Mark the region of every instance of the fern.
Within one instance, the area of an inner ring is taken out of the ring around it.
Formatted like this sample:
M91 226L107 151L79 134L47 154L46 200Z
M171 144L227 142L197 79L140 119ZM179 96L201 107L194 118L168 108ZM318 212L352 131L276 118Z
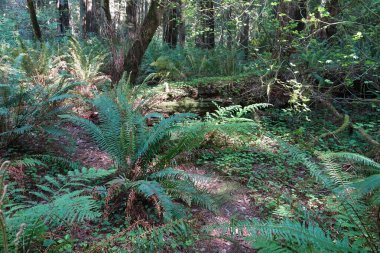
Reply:
M51 76L50 74L51 70L56 64L56 60L60 58L59 54L56 51L51 44L47 43L41 43L29 44L29 43L18 38L18 48L16 48L16 52L18 55L14 60L14 66L24 74L26 78L31 78L35 83L45 84L50 82Z
M12 240L21 236L25 242L41 240L48 228L53 229L58 226L66 226L70 224L93 220L97 219L101 215L100 211L100 204L91 197L90 193L90 185L92 181L109 176L115 171L98 170L83 168L79 170L70 171L67 175L57 175L56 177L46 176L44 178L45 183L35 186L40 190L28 193L34 195L34 199L40 199L35 201L27 200L20 202L12 202L6 205L6 210L3 212L6 223L6 234L9 238L1 241L4 247L9 239L11 247L17 249L17 242ZM14 165L25 164L30 166L41 165L41 161L30 159L9 163ZM18 191L10 191L10 200L23 199L17 197ZM3 185L3 180L0 180L0 184ZM3 206L1 202L0 208Z
M36 186L40 191L33 191L29 193L40 199L47 203L42 203L34 201L29 201L28 203L24 203L12 205L12 207L8 213L11 217L20 219L21 220L28 216L28 219L43 217L45 222L51 222L57 220L68 222L81 222L87 219L90 220L95 218L100 215L98 212L93 210L98 208L95 201L90 197L83 194L90 190L89 186L91 181L109 176L115 172L114 170L100 170L83 168L80 170L69 171L67 175L57 175L56 177L46 176L44 178L45 183Z
M309 253L318 251L325 252L365 252L364 250L351 246L347 237L340 239L333 238L327 233L325 233L318 225L295 222L287 220L278 223L266 222L262 222L255 220L249 220L247 221L240 221L233 224L227 228L234 236L240 236L247 232L254 247L255 239L258 235L267 239L270 241L274 240L279 241L283 240L287 242L288 247L293 248L295 244L297 248L302 248L304 249L296 252L304 252L308 248ZM273 244L268 244L269 247L276 250L276 252L283 252L278 245L274 248L273 248ZM259 243L258 247L263 251L267 246Z
M107 239L95 244L88 252L97 252L110 249L112 247L118 251L142 253L155 252L165 252L171 249L177 245L178 248L185 246L188 241L192 239L193 233L191 226L186 220L181 219L172 221L162 226L152 227L137 226L128 228L114 235Z
M373 225L367 219L370 206L361 200L362 197L370 192L378 192L378 184L375 177L371 177L364 179L355 179L354 176L342 171L341 166L334 160L339 159L349 160L363 165L372 167L376 169L379 165L367 158L357 154L343 153L323 153L319 155L320 162L312 158L294 146L291 146L279 141L283 147L286 147L286 149L295 161L302 163L316 179L321 181L327 189L329 189L337 198L344 211L343 215L347 217L354 226L351 230L355 233L359 231L361 236L365 238L367 247L373 251L376 247L377 236L373 231Z
M73 70L78 80L89 83L93 81L97 77L99 76L100 70L108 54L100 51L98 47L94 46L93 47L84 45L79 42L79 41L72 37L70 40L70 44L68 57L70 64L71 69Z
M183 217L185 212L183 208L179 205L174 203L172 199L173 198L180 200L187 204L188 206L197 205L202 206L211 210L215 210L215 203L208 193L200 191L194 184L186 180L186 178L195 178L190 175L188 175L184 172L177 172L177 173L170 169L170 176L168 170L165 172L159 172L152 175L150 181L147 180L131 181L123 177L113 180L108 184L115 186L122 186L126 190L134 189L138 193L145 197L144 198L152 200L156 199L158 200L156 208L161 213L163 208L163 217L165 221ZM178 180L181 173L181 180ZM178 178L175 181L173 177ZM166 181L162 179L166 177Z
M370 167L371 167L374 169L380 169L380 164L374 161L367 157L356 153L341 152L337 153L328 153L323 156L336 159L341 159L343 160L355 162L355 163Z
M173 126L180 122L184 121L193 116L192 114L183 114L175 115L167 119L163 119L151 129L146 124L146 120L149 116L143 116L126 98L122 89L118 89L114 98L104 95L100 96L93 100L93 103L99 111L100 125L98 126L87 120L80 118L66 115L61 117L84 128L98 144L100 148L108 152L114 160L115 164L120 170L130 172L137 166L143 166L143 170L147 170L146 166L155 158L157 158L157 153L167 142Z
M166 179L173 180L180 180L189 181L195 184L205 183L209 181L209 178L201 175L195 174L194 174L171 168L166 168L150 175L149 178L155 180L162 180Z
M123 175L109 182L109 189L122 188L116 194L130 193L134 191L142 198L149 200L155 207L159 215L166 221L180 217L183 213L179 205L174 203L172 196L190 205L199 204L211 209L213 208L213 200L206 197L206 193L199 190L202 177L169 168L164 169L174 157L185 150L189 150L202 143L206 128L197 128L200 132L189 130L182 131L186 128L186 122L195 117L195 114L177 114L167 118L156 113L143 115L139 106L135 106L132 101L135 97L125 94L126 90L119 86L113 94L97 96L92 102L98 111L100 124L96 125L88 120L68 115L61 117L81 127L97 142L98 146L112 157L119 175ZM146 121L153 117L161 119L152 127L148 127ZM182 183L175 183L179 180L191 182L186 186ZM201 133L196 139L191 137ZM132 202L135 199L127 199Z
M252 220L233 222L229 225L219 225L218 228L221 228L233 235L238 236L249 235L244 238L252 243L252 246L260 250L260 252L288 252L289 249L293 252L366 252L370 251L377 252L377 248L376 244L377 238L372 225L367 219L370 208L362 199L366 194L373 193L373 204L378 203L376 201L380 195L378 194L379 180L377 174L359 180L349 173L342 171L341 166L337 161L340 160L350 161L371 168L369 171L377 171L378 164L371 160L363 156L357 154L343 153L320 153L318 159L316 159L294 146L277 139L282 151L287 154L291 158L293 162L303 164L315 178L319 181L337 197L338 202L335 210L339 213L340 217L337 216L337 223L342 225L343 230L346 237L340 239L332 236L322 228L315 224L288 220L276 223L270 222L263 222ZM357 240L358 236L365 239L365 241ZM347 222L350 226L343 225Z
M69 112L71 107L62 103L68 99L75 97L68 92L78 84L65 84L65 78L61 78L47 87L42 85L24 86L23 84L7 85L0 89L6 89L7 93L4 98L0 100L0 108L2 123L0 127L0 147L7 146L12 142L20 138L20 136L32 133L41 133L53 136L57 138L68 135L65 131L58 127L59 123L58 115Z
M249 113L255 112L255 111L269 107L271 104L264 103L258 104L254 104L243 107L240 105L234 105L226 107L221 107L215 103L214 104L217 108L216 112L206 114L206 120L211 121L253 121L243 117Z

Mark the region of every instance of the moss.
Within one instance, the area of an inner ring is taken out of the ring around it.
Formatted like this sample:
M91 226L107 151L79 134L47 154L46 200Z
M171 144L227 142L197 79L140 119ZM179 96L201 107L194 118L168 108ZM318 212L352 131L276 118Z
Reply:
M173 87L182 87L187 86L194 87L198 87L206 85L215 84L225 84L223 85L234 83L243 82L254 77L250 74L242 74L233 76L217 77L205 77L193 79L188 81L184 81L174 82L170 84Z

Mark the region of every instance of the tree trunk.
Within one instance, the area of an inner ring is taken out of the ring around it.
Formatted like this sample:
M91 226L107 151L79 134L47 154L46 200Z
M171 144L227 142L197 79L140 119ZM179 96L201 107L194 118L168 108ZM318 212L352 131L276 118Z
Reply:
M126 11L127 19L126 18L127 26L127 32L128 40L131 41L135 40L136 36L137 28L137 7L136 0L128 0L127 3L126 7Z
M33 0L27 0L27 4L30 16L32 26L34 35L36 39L41 40L42 38L42 36L39 24L37 19L36 12L34 5Z
M176 3L175 6L169 6L169 8L164 15L163 30L163 41L168 44L171 48L175 48L177 44L178 40L179 31L178 26L178 17L179 19L178 10L178 3Z
M232 7L230 7L227 9L226 18L226 34L227 32L226 38L227 36L226 41L227 47L230 51L232 49L233 41L233 25L231 24L232 20Z
M214 48L215 46L215 16L214 18L215 13L214 9L213 0L202 0L200 1L201 27L202 30L196 41L196 46L201 48L210 49Z
M244 59L247 60L249 55L249 27L250 17L248 12L246 11L245 10L242 17L243 25L241 28L239 39L239 46L244 55Z
M177 0L178 2L178 13L177 11L178 17L178 23L179 21L178 28L178 37L179 43L182 47L185 45L186 37L186 30L185 21L183 17L183 11L182 11L184 8L183 4L181 0Z
M321 5L331 14L327 17L320 17L320 19L324 22L316 29L318 29L317 36L321 39L328 39L335 35L337 31L336 25L331 25L329 24L334 22L334 19L340 12L339 0L322 0L322 1Z
M98 25L96 21L97 16L96 13L97 0L80 0L80 18L82 22L82 35L83 37L87 37L88 33L98 33Z
M138 73L139 67L142 61L145 52L155 33L161 22L163 16L164 10L163 1L159 0L152 0L150 7L146 16L144 20L132 45L128 51L124 63L124 68L128 73L130 77L130 81L135 84Z
M279 22L279 27L277 28L276 35L275 47L272 53L273 58L281 57L284 56L288 57L295 52L295 48L291 46L294 35L285 28L292 22L296 22L296 24L292 30L300 32L304 30L305 25L302 19L307 17L306 0L288 1L282 0L278 5L275 11L276 17Z
M57 8L59 13L58 32L61 34L65 34L70 28L70 22L69 5L68 0L57 0Z
M103 3L103 8L102 6L106 19L107 23L110 24L112 23L112 18L110 9L110 5L109 0L104 0Z
M86 37L85 21L86 7L86 0L79 0L80 14L80 29L81 35L82 37Z

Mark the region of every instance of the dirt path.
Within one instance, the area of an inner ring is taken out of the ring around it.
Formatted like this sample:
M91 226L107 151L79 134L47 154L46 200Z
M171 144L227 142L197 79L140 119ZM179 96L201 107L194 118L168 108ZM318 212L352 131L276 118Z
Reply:
M228 181L215 173L211 173L207 168L199 169L189 166L183 166L181 169L197 174L206 175L210 175L211 179L203 186L211 193L222 197L218 202L220 203L219 210L216 214L202 208L196 207L192 208L191 211L196 221L196 228L200 231L205 227L217 224L228 223L232 218L243 219L258 217L254 207L250 204L249 189L234 181ZM73 136L76 141L76 151L70 154L69 158L75 161L81 162L84 166L98 168L108 168L112 166L112 162L107 153L102 151L92 142L90 137L84 134L82 130L78 127L70 125L65 127ZM215 230L210 233L210 238L198 241L193 249L186 249L186 252L228 253L255 252L254 250L250 249L246 243L241 241L233 243L224 239L216 238L221 236L220 232Z
M89 136L84 133L83 129L80 128L71 124L66 124L65 129L71 134L75 141L75 145L74 150L67 155L64 150L58 151L64 156L65 156L71 160L76 162L80 162L84 166L90 168L98 168L96 169L102 168L106 169L111 167L113 163L106 152L100 150L91 139ZM65 141L60 143L61 147L62 146L66 145Z
M211 180L206 184L204 186L209 192L218 196L222 196L220 202L219 210L216 214L202 208L192 208L192 213L197 221L197 226L200 231L202 228L214 225L226 223L230 222L231 218L244 219L258 217L255 208L253 207L249 197L249 189L238 183L233 181L229 181L224 179L215 173L211 174ZM197 242L194 249L189 252L231 253L257 252L249 248L246 242L241 241L233 242L220 238L222 235L217 229L210 232L210 238L203 240ZM194 169L196 168L190 170L190 172L203 175L211 173L204 169Z

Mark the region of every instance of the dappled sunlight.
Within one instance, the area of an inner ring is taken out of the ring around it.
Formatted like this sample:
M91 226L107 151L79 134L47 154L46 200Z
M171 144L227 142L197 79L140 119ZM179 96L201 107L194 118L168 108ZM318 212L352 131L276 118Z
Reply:
M110 252L175 253L200 252L215 253L292 252L379 252L380 168L380 84L379 2L369 0L277 1L215 0L79 0L28 0L22 1L0 0L0 252L74 252L87 253Z

